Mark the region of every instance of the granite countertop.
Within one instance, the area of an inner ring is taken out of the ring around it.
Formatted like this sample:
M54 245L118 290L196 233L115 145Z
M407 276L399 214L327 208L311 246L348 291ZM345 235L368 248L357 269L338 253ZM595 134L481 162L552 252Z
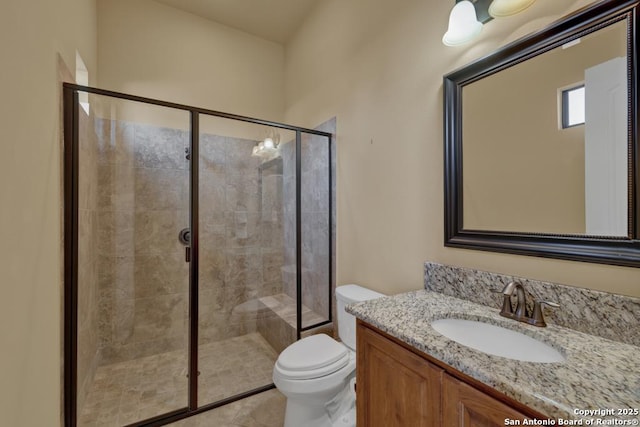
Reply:
M426 354L491 387L549 417L568 419L591 418L575 413L575 409L584 410L640 408L640 347L606 339L550 324L545 328L535 327L499 316L498 301L495 307L489 307L431 291L421 290L349 305L346 310L364 321ZM537 363L517 361L487 354L459 344L436 332L430 325L431 321L442 318L458 318L483 321L521 332L546 343L561 351L566 358L564 363ZM612 418L638 420L640 416L616 416Z

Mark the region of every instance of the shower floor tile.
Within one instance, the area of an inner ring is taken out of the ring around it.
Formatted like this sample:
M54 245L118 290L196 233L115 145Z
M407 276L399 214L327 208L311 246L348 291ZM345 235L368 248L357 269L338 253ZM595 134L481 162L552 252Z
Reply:
M179 350L99 367L96 372L94 380L78 418L79 427L98 426L118 427L187 406L188 383L187 378L187 353L183 350ZM277 354L262 337L258 332L199 346L199 403L206 404L271 383L271 375ZM229 424L229 426L262 426L263 424L236 424ZM222 410L231 405L213 410L226 415ZM238 403L234 403L237 407L243 407ZM209 425L226 425L214 423ZM202 414L202 419L208 419ZM234 417L241 413L236 412Z

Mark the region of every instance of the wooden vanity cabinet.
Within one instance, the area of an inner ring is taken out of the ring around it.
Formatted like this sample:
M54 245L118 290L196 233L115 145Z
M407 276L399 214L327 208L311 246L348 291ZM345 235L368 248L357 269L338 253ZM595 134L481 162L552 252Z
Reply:
M356 385L357 427L399 427L403 426L420 427L440 427L441 403L440 399L443 370L427 362L419 356L370 329L359 324L357 330L357 360Z
M455 427L487 427L507 425L505 419L522 420L526 418L543 418L540 414L530 410L520 411L502 401L509 399L504 396L499 400L494 397L500 394L484 385L481 390L469 384L463 379L464 375L441 363L437 364L403 344L364 322L358 320L357 331L357 366L356 381L357 427Z
M506 426L506 419L523 421L527 417L520 412L479 390L445 373L442 386L442 410L443 426L450 427L458 426L463 427L489 427Z

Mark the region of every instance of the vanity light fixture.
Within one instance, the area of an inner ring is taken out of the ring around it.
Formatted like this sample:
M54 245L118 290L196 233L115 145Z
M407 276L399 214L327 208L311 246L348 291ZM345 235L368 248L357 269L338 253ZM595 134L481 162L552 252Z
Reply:
M483 24L478 21L474 5L468 0L463 0L456 4L450 13L448 29L442 39L443 44L450 46L455 46L467 43L479 35L482 29Z
M443 37L443 44L450 46L456 46L464 44L474 39L480 34L483 24L494 18L504 17L516 14L524 10L533 4L537 0L456 0L456 4L450 13L448 30Z
M496 18L510 16L521 12L531 6L536 0L494 0L491 4L489 8L489 13L491 16Z

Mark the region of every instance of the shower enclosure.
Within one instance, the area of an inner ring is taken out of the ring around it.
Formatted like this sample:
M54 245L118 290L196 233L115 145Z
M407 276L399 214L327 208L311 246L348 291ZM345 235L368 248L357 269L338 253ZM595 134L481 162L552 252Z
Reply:
M334 149L335 119L314 130L70 84L64 84L65 195L65 426L111 425L162 425L271 388L272 368L279 352L306 332L331 323L332 317L331 298L334 286Z

